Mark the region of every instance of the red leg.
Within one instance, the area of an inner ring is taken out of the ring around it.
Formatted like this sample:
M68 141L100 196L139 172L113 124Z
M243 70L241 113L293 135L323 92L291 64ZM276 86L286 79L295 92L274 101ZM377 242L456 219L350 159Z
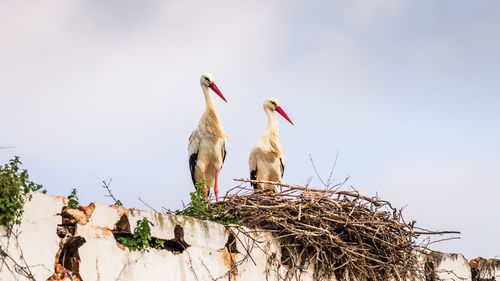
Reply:
M205 198L208 199L208 189L205 183L204 187L205 193ZM202 174L202 178L203 178L207 179L205 178L205 174L203 171Z
M215 176L215 180L214 191L216 199L216 202L218 202L218 175L219 171L217 170L216 169Z

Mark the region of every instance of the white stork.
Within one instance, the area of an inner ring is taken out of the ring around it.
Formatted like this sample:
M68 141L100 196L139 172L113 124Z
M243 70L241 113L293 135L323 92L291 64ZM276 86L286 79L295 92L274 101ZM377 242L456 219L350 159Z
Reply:
M218 202L218 175L224 161L226 154L225 144L226 134L221 124L215 108L215 103L210 93L210 88L226 102L227 101L214 82L213 77L209 74L203 74L200 79L200 83L205 97L206 107L205 111L200 120L197 128L192 133L189 138L188 152L189 154L189 163L192 180L194 185L203 178L206 178L205 194L207 198L211 187L214 189L216 200Z
M263 102L263 107L268 119L267 127L265 131L257 140L252 148L249 156L250 176L251 180L260 180L280 182L284 172L284 167L283 154L279 140L279 131L278 124L274 110L280 114L293 125L293 123L280 106L278 100L274 98L268 98ZM269 184L251 184L256 189L274 189L275 187Z

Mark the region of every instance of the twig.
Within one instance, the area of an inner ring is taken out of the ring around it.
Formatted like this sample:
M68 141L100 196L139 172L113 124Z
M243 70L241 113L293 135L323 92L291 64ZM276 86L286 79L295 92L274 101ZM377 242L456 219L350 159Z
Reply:
M19 240L19 236L22 232L14 232L12 225L8 225L6 231L7 229L7 236L8 244L10 244L10 238L13 237L16 248L18 248L19 254L23 264L18 263L10 254L7 246L5 250L3 250L0 244L0 258L3 266L4 264L8 269L10 271L14 273L5 260L6 259L10 260L10 261L14 266L14 271L21 274L29 280L36 281L30 269L30 267L24 257L23 249L20 247Z
M412 231L416 234L423 235L435 235L452 234L461 234L461 232L457 231L425 231Z
M335 169L337 163L339 151L337 150L336 156L332 167L329 174L328 178L325 183L319 173L315 165L311 154L309 154L309 159L318 178L321 182L325 188L330 189L330 185L333 183L334 179L332 179L333 173Z
M111 197L114 201L116 205L122 205L122 202L119 200L113 195L111 190L109 186L112 180L112 178L111 177L107 183L106 182L105 180L101 181L103 182L103 188L107 190L108 194L109 195L104 195L107 197Z
M354 197L362 199L374 204L378 207L379 206L386 205L391 206L390 202L383 200L378 200L368 197L361 195L357 192L353 191L346 191L332 190L322 189L308 188L297 186L285 184L277 182L269 181L258 180L240 179L232 179L235 181L254 183L263 183L276 185L280 185L291 189L295 189L299 190L306 191L336 195L342 195Z
M145 202L139 197L138 196L138 200L141 202L146 206L152 210L152 211L157 212L158 212L158 211Z
M312 156L313 155L309 154L309 159L312 165L314 171L318 178L325 188L328 188L328 181L326 182L324 182L320 175L319 174L319 173L316 167L312 158Z
M436 243L445 241L452 240L460 239L460 237L448 237L450 238L445 238L429 242L427 245L433 244ZM460 233L459 231L458 233Z

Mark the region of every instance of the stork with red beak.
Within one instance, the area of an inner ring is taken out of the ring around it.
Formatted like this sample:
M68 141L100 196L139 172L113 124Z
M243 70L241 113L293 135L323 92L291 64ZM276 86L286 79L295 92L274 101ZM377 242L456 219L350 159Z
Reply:
M251 180L255 180L280 182L284 172L284 167L283 154L279 140L279 131L277 119L274 112L277 112L293 125L293 123L281 107L278 100L274 98L268 98L263 102L263 107L268 119L267 127L263 134L259 137L252 148L249 156L250 176ZM276 186L269 184L257 183L252 183L253 189L274 189ZM281 192L283 188L280 186Z
M211 94L210 89L226 102L227 101L214 82L213 77L209 74L203 74L200 79L200 83L205 97L206 109L200 120L197 128L192 133L189 138L188 152L189 156L189 164L192 180L194 185L203 178L206 178L205 194L208 199L209 190L213 187L216 199L218 203L218 175L222 167L226 155L225 140L227 137L217 114L214 101Z

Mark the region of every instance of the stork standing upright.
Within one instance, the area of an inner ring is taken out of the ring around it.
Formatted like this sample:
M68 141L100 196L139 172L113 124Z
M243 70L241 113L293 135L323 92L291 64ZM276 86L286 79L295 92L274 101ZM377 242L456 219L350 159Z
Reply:
M200 83L205 97L206 109L200 120L197 128L192 133L189 138L188 152L189 154L189 164L192 180L194 185L203 178L206 178L205 194L208 198L209 191L212 187L215 193L216 201L218 201L218 175L222 167L226 154L225 144L226 134L221 124L215 108L215 103L210 92L210 88L227 103L227 101L214 82L213 77L209 74L203 74L200 79Z
M249 156L250 176L251 180L259 180L280 182L284 172L284 167L283 154L279 140L279 129L275 111L282 115L289 122L294 125L290 119L280 106L279 101L274 98L268 98L263 102L263 107L268 119L267 127L263 134L259 137L252 148ZM270 184L252 183L253 189L273 189L276 187ZM283 188L280 186L281 192Z

